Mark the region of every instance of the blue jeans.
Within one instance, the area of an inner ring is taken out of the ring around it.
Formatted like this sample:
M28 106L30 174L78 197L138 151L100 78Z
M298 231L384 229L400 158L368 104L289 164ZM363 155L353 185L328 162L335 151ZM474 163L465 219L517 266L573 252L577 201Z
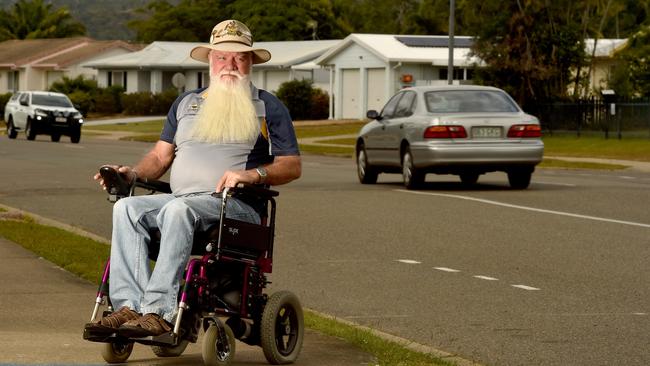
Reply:
M190 256L195 231L207 229L218 222L222 200L207 193L177 196L165 194L127 197L118 201L113 208L113 224L109 289L110 300L115 310L125 306L142 314L155 313L172 323L177 311L177 298L182 277ZM254 223L260 223L259 214L250 206L234 198L229 198L227 202L226 215L231 218ZM151 271L148 256L148 244L150 240L150 231L159 229L161 234L160 250L155 266Z

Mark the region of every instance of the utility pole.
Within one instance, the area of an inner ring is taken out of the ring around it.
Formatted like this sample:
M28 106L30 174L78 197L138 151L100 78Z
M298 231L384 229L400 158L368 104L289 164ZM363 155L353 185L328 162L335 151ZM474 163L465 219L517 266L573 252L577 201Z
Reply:
M449 46L448 71L447 80L449 85L453 85L454 67L454 38L455 16L455 0L450 0L449 30Z

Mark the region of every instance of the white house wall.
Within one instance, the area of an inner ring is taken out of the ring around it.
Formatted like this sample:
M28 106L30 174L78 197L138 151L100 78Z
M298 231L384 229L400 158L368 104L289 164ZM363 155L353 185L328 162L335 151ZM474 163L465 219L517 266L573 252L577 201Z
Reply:
M329 63L335 65L334 97L334 117L338 119L344 118L361 119L365 117L365 112L369 107L378 104L370 98L376 99L377 95L385 94L389 88L388 84L389 80L385 75L388 63L377 56L368 50L355 43L344 49L331 59ZM377 80L381 79L379 70L383 70L384 77L383 78L385 84L381 86L381 91L370 96L368 94L369 86L373 88L377 88ZM350 81L356 85L349 85ZM342 97L336 99L337 95Z
M264 86L261 88L271 92L276 93L280 85L285 82L290 80L290 70L265 70L264 75Z

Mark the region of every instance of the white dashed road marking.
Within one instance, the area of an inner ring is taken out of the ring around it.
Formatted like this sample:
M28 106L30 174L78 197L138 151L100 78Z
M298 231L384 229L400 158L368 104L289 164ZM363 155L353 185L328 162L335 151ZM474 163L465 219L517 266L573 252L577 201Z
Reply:
M398 259L397 261L402 263L411 264L420 264L421 262L413 260L407 259Z
M480 275L475 275L474 278L485 280L492 281L498 281L498 279L493 277L486 276Z
M460 270L452 269L453 268L441 267L432 267L435 269L441 271L453 273L461 272Z
M529 291L538 291L541 289L537 288L524 285L510 285L513 287Z
M519 284L515 285L510 285L512 287L529 291L538 291L541 289L535 287L524 285ZM444 272L451 273L459 273L463 271L447 267L433 267L433 269ZM475 278L488 281L499 281L499 279L494 277L482 275L474 275L471 277ZM395 261L402 263L409 264L421 264L422 262L416 260L410 259L396 259Z
M536 181L533 183L538 184L547 185L564 186L571 187L575 187L577 186L576 184L562 183L546 182Z
M471 197L458 195L427 192L410 191L399 189L394 191L414 194L436 196L461 199L471 201L479 202L499 206L544 213L552 214L597 221L607 222L647 228L650 228L650 224L611 219L571 213L530 207L511 204L495 201Z

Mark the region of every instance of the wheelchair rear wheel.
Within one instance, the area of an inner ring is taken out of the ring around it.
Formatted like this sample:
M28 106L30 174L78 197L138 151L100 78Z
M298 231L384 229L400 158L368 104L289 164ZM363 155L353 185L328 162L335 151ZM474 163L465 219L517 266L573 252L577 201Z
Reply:
M130 356L134 346L133 342L117 342L113 343L104 343L102 349L101 354L104 360L108 363L124 363Z
M233 332L229 326L223 323L223 327L226 333L229 349L226 348L219 333L219 327L213 323L206 329L202 345L202 357L205 366L222 366L229 365L233 359L235 354L235 338Z
M151 347L154 354L159 357L176 357L181 355L184 351L189 343L190 342L186 340L182 340L177 346L171 346L167 347L163 346L153 346Z
M294 294L288 291L282 291L272 294L269 298L263 311L260 330L261 334L261 345L265 356L268 362L272 364L286 364L295 362L301 350L303 341L304 331L304 321L302 308L298 299Z

